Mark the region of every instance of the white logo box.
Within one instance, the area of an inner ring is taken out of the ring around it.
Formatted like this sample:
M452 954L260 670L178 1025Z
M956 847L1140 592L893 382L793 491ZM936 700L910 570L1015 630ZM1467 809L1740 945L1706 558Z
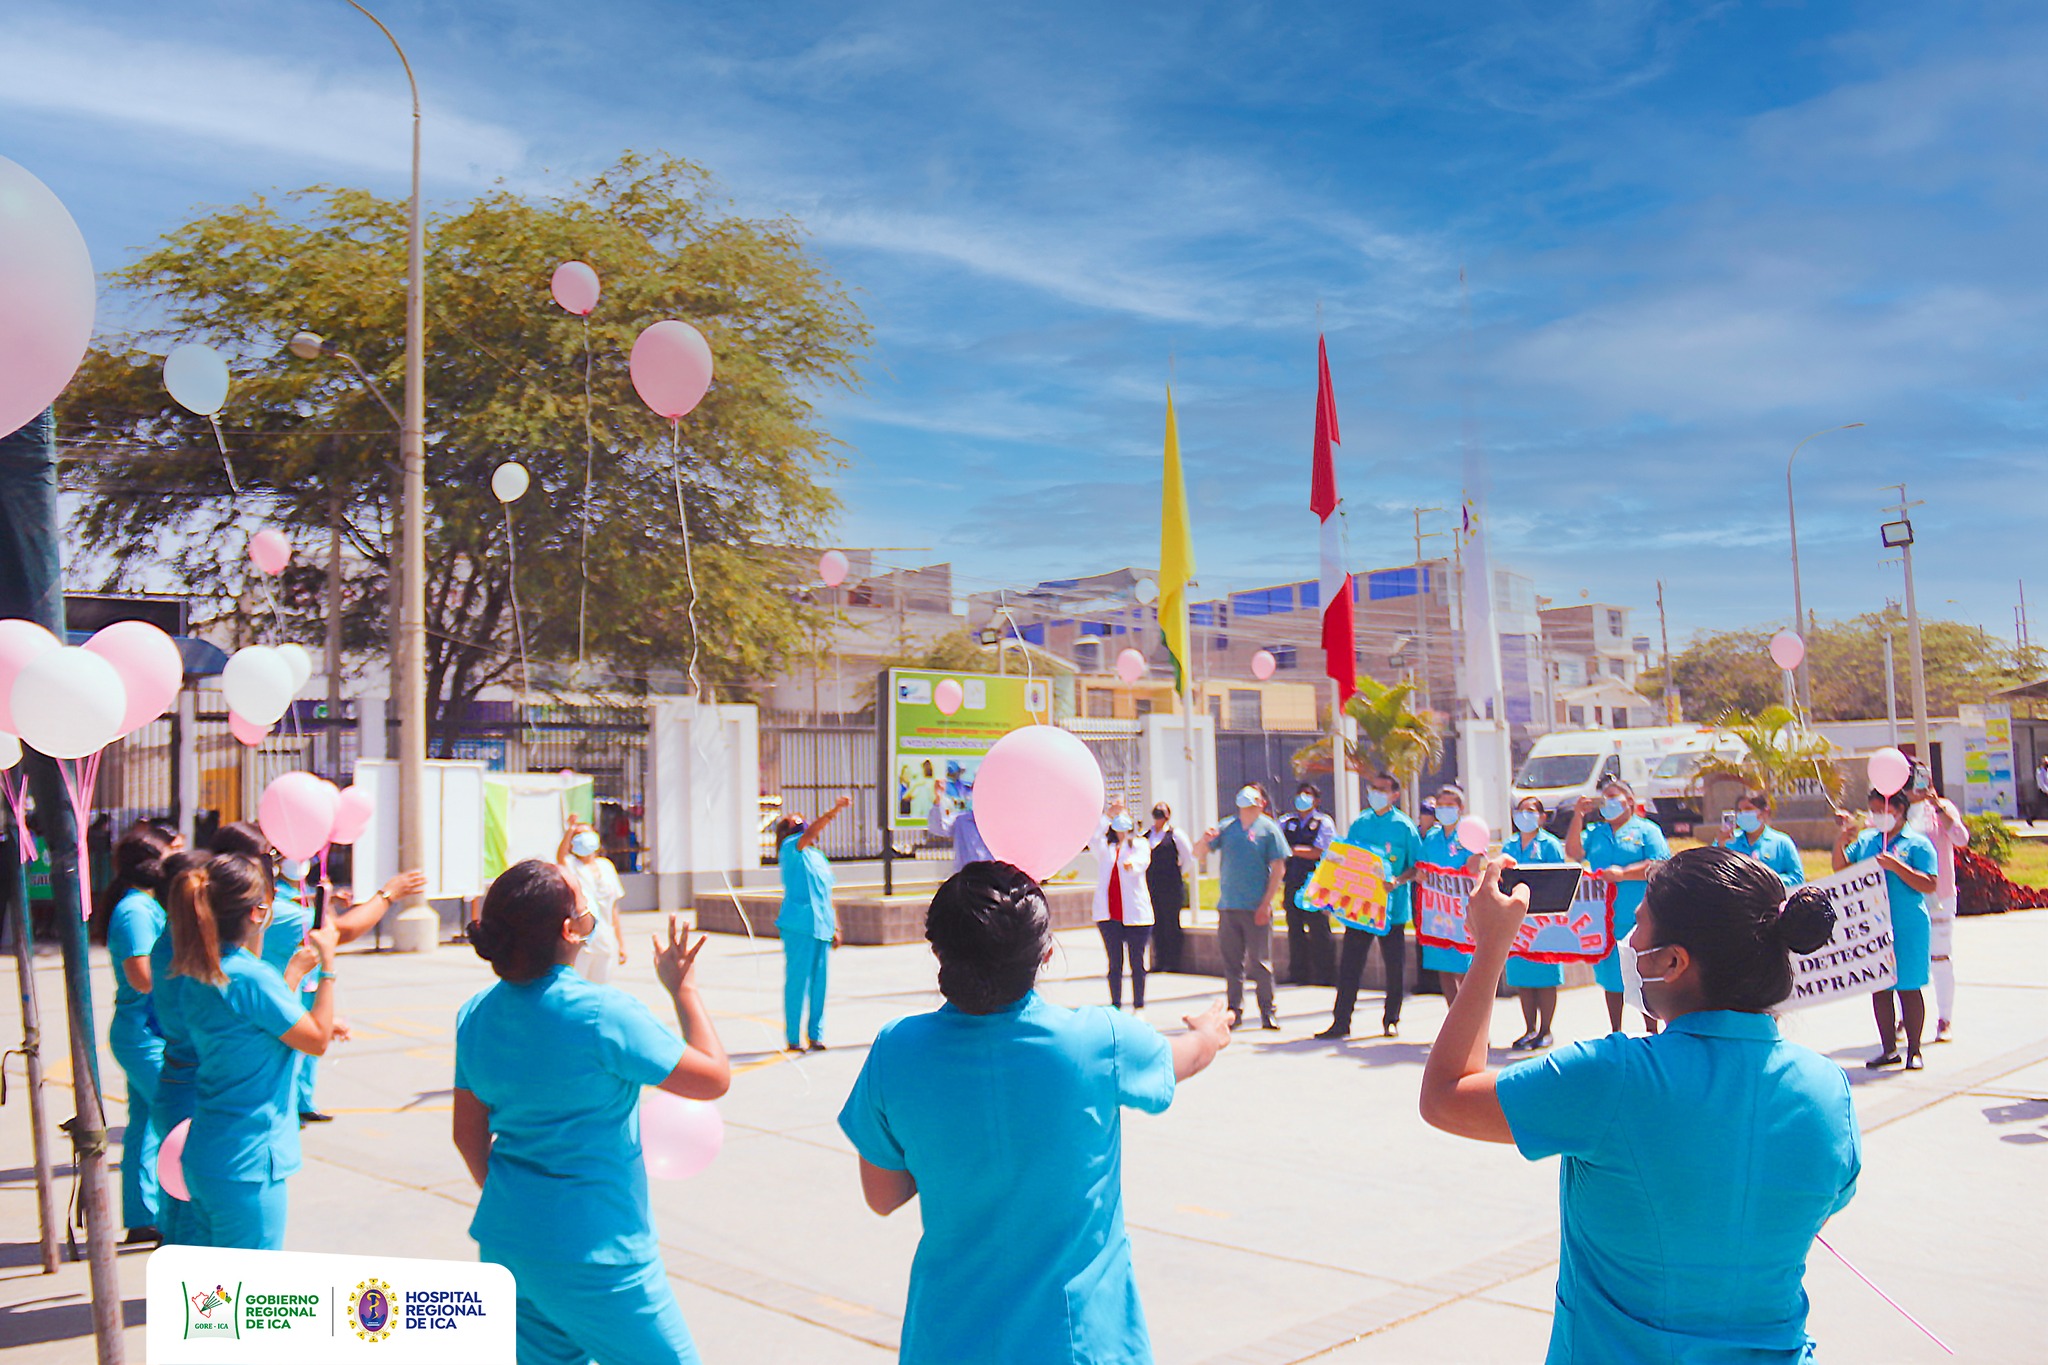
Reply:
M303 1365L374 1361L384 1365L503 1365L516 1355L516 1287L510 1270L486 1263L167 1246L150 1253L146 1269L147 1359L167 1365L275 1365L283 1360Z

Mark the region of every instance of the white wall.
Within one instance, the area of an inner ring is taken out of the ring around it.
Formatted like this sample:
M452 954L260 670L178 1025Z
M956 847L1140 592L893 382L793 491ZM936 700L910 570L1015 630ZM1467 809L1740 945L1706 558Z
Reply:
M757 831L760 791L758 709L751 705L705 705L693 699L660 700L650 704L646 804L649 863L657 877L657 901L662 908L683 909L699 891L739 884L744 871L759 864Z
M1201 713L1193 717L1194 789L1190 793L1186 720L1182 716L1155 714L1141 718L1141 765L1142 785L1147 803L1164 799L1174 811L1174 823L1192 837L1217 821L1214 719Z

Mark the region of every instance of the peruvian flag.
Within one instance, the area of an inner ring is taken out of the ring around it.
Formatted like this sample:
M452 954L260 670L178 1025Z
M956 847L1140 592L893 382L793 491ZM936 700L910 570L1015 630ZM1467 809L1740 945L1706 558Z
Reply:
M1335 514L1339 504L1332 448L1341 443L1325 343L1319 334L1319 379L1316 411L1311 496L1311 508L1320 521L1320 593L1322 612L1321 643L1327 657L1327 675L1338 684L1340 706L1356 692L1353 591L1351 575L1344 568L1339 527Z

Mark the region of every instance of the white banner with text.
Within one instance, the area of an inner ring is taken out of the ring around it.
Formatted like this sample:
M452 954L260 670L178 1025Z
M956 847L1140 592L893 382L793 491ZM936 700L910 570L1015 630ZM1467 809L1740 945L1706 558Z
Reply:
M1798 1009L1893 988L1897 980L1896 953L1885 872L1873 862L1863 862L1811 883L1826 893L1837 917L1832 937L1816 954L1793 957L1794 989L1781 1008Z

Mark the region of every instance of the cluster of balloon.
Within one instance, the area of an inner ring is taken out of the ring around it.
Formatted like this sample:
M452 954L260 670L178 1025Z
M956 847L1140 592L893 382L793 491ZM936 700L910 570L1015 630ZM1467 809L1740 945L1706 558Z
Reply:
M1785 630L1774 635L1769 644L1769 654L1775 665L1783 671L1790 672L1797 669L1804 659L1805 646L1802 638L1792 630Z
M976 775L974 798L977 827L993 855L1042 881L1065 866L1085 845L1094 832L1105 800L1105 784L1099 764L1084 742L1060 727L1034 724L1010 732L989 749Z
M1455 829L1456 841L1467 853L1482 854L1487 852L1491 834L1488 823L1478 814L1469 814L1460 820Z
M715 1104L680 1097L658 1089L644 1090L641 1107L641 1139L646 1172L654 1178L671 1181L689 1179L708 1168L722 1149L724 1133L723 1118Z
M24 428L50 405L72 379L89 345L95 317L95 275L83 236L60 200L35 176L15 162L0 155L0 434Z
M248 646L234 652L222 672L222 686L228 703L231 732L245 745L256 746L284 715L311 676L312 661L309 651L294 642L279 646Z
M509 505L523 497L530 487L530 476L526 468L519 461L505 461L494 470L491 479L491 487L493 494L501 503Z
M1251 670L1255 678L1263 681L1271 678L1277 667L1277 660L1271 652L1262 649L1254 653L1251 660Z
M306 860L322 855L331 844L354 844L367 829L375 811L374 796L356 784L343 789L311 773L298 771L281 774L266 786L258 802L258 823L269 843L287 858Z
M1127 648L1119 653L1116 663L1116 673L1121 680L1127 683L1135 683L1145 676L1148 666L1145 656L1138 650L1133 648Z
M842 551L836 549L826 551L819 559L818 570L822 583L829 588L837 588L845 581L850 570L850 561Z
M951 716L959 711L964 701L964 694L961 684L956 680L948 678L940 681L935 687L933 693L934 704L943 716Z
M1874 752L1868 760L1867 771L1871 788L1888 797L1904 789L1912 774L1912 760L1897 748L1887 747Z
M601 290L599 278L591 266L581 261L567 261L557 266L551 277L550 290L555 302L568 313L587 318L598 302Z

